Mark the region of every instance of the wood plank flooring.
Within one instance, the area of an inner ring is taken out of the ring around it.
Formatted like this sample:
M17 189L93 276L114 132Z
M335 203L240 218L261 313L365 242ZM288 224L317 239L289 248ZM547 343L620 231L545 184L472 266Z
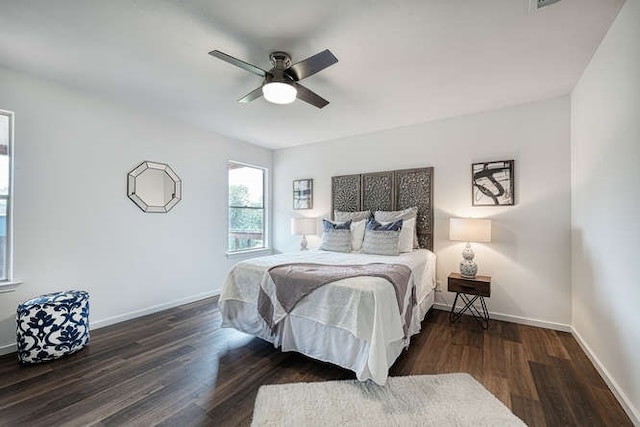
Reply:
M355 378L352 372L293 353L281 353L268 343L233 330L220 328L220 316L215 298L201 301L94 331L89 346L76 354L44 364L21 367L13 354L0 357L0 426L123 426L184 426L249 425L255 397L260 385L304 381L319 381ZM530 426L630 426L631 422L573 337L566 333L492 320L489 329L483 332L472 319L465 316L451 326L446 312L432 310L424 321L422 333L412 338L412 344L395 363L390 372L393 376L466 372L472 375Z

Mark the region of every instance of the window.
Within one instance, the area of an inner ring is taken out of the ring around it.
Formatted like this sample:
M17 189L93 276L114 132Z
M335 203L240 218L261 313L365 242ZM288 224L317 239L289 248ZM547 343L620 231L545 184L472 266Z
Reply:
M0 281L8 281L11 277L11 218L10 214L11 210L11 186L12 164L11 157L12 153L13 131L13 113L0 110Z
M235 162L228 162L229 204L228 253L266 248L265 229L265 183L266 169Z

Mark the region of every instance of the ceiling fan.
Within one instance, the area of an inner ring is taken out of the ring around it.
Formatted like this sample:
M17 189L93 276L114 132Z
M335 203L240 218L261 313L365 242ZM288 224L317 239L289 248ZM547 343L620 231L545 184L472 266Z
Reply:
M212 50L209 54L217 58L264 78L262 85L237 101L241 103L247 103L256 99L263 95L267 101L278 104L285 104L292 103L297 98L319 108L325 107L329 102L314 92L302 85L298 82L338 62L337 58L327 49L292 65L290 55L285 52L278 51L270 53L270 60L274 67L267 71L217 50Z

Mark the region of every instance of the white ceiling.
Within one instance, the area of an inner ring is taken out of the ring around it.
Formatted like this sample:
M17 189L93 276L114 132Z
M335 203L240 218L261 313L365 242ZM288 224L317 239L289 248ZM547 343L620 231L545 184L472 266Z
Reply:
M199 127L270 148L280 148L370 132L563 95L571 91L625 0L565 0L530 14L528 0L272 0L268 1L248 0L3 0L0 10L0 66L24 72L163 116L170 116ZM215 48L265 69L270 69L268 54L276 49L290 52L294 63L329 47L340 62L301 82L331 102L322 111L300 101L285 106L269 104L262 98L246 105L235 101L261 84L260 78L206 54Z

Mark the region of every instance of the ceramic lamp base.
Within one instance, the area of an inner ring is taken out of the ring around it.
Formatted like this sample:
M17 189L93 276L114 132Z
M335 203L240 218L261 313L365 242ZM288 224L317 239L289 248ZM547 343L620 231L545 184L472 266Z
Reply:
M460 262L460 273L462 277L467 278L473 278L476 276L478 269L477 263L473 260L475 255L471 248L469 243L467 243L462 253L464 260Z
M475 278L476 274L477 274L478 268L477 264L472 260L465 260L461 262L460 263L460 273L462 277L467 278Z

